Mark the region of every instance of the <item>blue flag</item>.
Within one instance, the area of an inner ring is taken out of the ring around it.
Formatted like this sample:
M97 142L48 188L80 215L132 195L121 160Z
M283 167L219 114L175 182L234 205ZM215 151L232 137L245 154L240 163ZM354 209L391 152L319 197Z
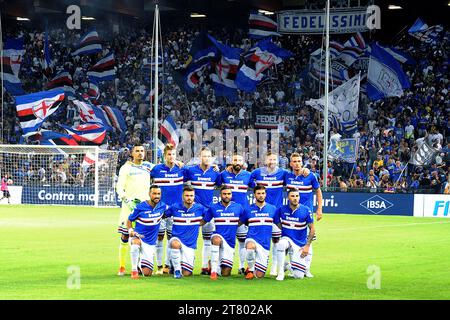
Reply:
M209 38L219 50L221 54L220 60L215 64L215 72L212 73L210 77L214 84L215 96L222 96L226 97L233 102L237 101L238 97L237 87L235 81L237 74L240 60L240 56L243 50L239 48L233 48L221 43L217 42L217 40L212 37L208 35Z
M281 48L276 45L269 39L265 39L258 42L250 51L253 52L247 59L244 65L240 68L235 81L238 89L249 92L254 92L257 86L263 78L265 71L269 69L272 66L280 63L285 59L292 57L294 55L289 51Z
M369 64L368 73L367 93L369 98L373 101L389 97L401 97L403 94L403 89L406 89L410 87L410 83L406 75L403 71L398 61L390 54L376 44L373 44L372 46Z

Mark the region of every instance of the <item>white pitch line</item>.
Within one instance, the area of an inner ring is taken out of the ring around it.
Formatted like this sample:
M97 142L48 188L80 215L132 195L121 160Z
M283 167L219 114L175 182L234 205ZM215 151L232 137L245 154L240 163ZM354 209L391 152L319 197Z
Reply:
M449 221L439 221L433 222L413 223L395 224L389 225L385 225L373 226L354 228L332 228L326 230L328 231L347 231L352 230L371 229L377 228L394 227L401 227L418 225L433 224L446 224L450 223L450 219Z

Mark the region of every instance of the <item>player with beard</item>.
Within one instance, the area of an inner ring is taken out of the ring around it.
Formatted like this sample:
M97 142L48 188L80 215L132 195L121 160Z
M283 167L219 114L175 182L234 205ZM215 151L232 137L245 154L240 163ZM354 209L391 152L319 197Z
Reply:
M256 185L251 179L251 173L246 170L243 170L244 160L243 155L233 154L231 168L228 170L224 170L221 174L221 178L222 184L230 188L232 192L232 197L233 201L241 205L244 209L244 210L249 208L249 204L247 196L247 191L249 187L252 188ZM239 248L239 274L243 274L245 270L244 266L246 253L245 250L245 241L248 228L246 225L240 225L237 230L237 236Z

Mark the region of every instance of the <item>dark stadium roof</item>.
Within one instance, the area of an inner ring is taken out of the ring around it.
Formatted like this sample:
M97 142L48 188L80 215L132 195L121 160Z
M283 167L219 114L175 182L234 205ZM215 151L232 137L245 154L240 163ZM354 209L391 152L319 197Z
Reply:
M66 9L69 5L76 4L81 7L83 16L91 16L99 20L108 19L112 16L118 16L122 19L136 19L141 23L151 25L154 6L154 2L159 2L162 18L171 21L177 20L182 23L183 19L190 19L190 12L206 14L206 21L218 21L227 22L231 24L237 21L246 22L250 9L263 9L271 11L290 9L303 9L307 7L316 8L323 8L326 0L162 0L158 1L144 0L61 0L57 1L51 0L0 0L0 5L3 19L22 17L26 17L36 22L57 15L61 16L66 15ZM438 23L448 25L448 17L450 13L449 0L433 0L424 5L419 5L416 1L400 0L331 0L331 5L350 2L352 6L363 5L373 2L382 8L382 28L391 33L413 23L417 17L423 18L425 22L431 25ZM403 10L387 10L390 4L401 6Z

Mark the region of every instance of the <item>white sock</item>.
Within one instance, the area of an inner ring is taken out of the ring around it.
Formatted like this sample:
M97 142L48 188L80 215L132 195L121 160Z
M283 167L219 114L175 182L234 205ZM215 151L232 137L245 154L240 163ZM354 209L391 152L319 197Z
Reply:
M238 241L239 249L239 269L241 269L245 267L246 254L245 242Z
M163 254L164 250L163 245L163 240L157 240L156 247L156 252L157 266L162 266Z
M286 257L285 253L285 250L281 248L279 248L277 249L277 253L276 255L278 268L277 273L278 275L286 273L284 269Z
M270 270L277 270L278 263L277 254L278 243L273 243L272 250L272 269Z
M248 266L249 271L254 272L255 260L255 250L253 249L246 249L246 258Z
M171 249L169 245L169 241L167 241L166 244L166 250L165 265L170 266L170 262L171 258L170 260Z
M132 244L131 246L130 253L131 259L132 271L136 271L139 269L137 269L139 261L140 246L136 244Z
M214 272L218 272L219 270L219 253L220 247L216 245L212 245L211 248L211 271Z
M170 251L170 255L171 255L170 259L175 271L181 271L181 250L179 249L171 249Z
M202 251L202 268L208 268L208 264L209 258L211 255L211 240L209 239L204 239L204 241Z
M307 256L305 257L305 261L306 273L309 273L310 271L312 260L313 251L312 250L312 245L310 245L309 252Z

